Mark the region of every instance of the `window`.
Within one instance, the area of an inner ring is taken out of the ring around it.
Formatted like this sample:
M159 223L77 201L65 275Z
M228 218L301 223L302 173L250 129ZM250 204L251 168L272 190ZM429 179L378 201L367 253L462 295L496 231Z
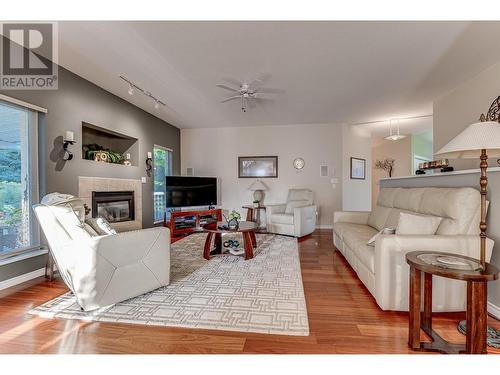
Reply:
M33 203L38 201L38 173L37 142L38 112L29 109L2 101L0 101L0 259L26 251L39 246L38 226L35 221L31 207Z
M154 199L154 222L157 223L162 221L164 217L166 201L165 196L166 191L165 180L165 176L171 175L172 169L172 150L158 145L154 145L153 153L154 173L153 183Z

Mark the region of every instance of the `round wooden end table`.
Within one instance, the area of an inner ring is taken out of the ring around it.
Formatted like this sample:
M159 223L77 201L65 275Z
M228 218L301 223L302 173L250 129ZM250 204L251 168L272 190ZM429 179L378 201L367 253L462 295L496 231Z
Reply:
M245 221L240 221L238 229L222 229L221 227L227 223L223 222L219 222L204 226L202 230L208 233L205 243L204 250L204 258L208 260L214 255L227 255L222 253L222 233L241 233L243 237L243 241L245 253L245 260L252 259L253 257L253 250L256 246L256 238L255 234L256 226L255 222ZM211 243L213 238L214 240L214 249L212 249Z
M497 279L499 271L494 265L486 263L484 271L477 259L460 255L441 252L423 251L414 251L406 254L406 260L410 267L409 316L409 345L413 350L436 351L443 353L452 353L485 354L487 350L486 342L487 332L487 283ZM465 345L448 343L432 329L432 279L433 275L467 282L466 341ZM420 328L432 339L432 343L420 343L420 337ZM421 313L421 289L422 273L424 273L424 309Z

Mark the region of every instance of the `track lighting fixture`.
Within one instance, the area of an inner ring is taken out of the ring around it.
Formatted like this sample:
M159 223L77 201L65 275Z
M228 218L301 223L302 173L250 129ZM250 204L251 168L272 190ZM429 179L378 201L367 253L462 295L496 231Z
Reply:
M122 75L118 76L123 80L128 83L129 87L128 92L129 95L134 95L134 94L136 90L154 101L154 108L157 109L162 105L162 106L166 106L166 104L146 90L140 87L136 84L131 81L126 77Z

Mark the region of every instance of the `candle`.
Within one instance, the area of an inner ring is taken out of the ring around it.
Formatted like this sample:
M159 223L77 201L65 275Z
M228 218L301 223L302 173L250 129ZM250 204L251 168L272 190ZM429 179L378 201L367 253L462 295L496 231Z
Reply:
M74 133L71 131L66 131L65 136L65 141L73 142L74 140Z
M151 152L147 152L147 157L148 159L152 159L152 153Z

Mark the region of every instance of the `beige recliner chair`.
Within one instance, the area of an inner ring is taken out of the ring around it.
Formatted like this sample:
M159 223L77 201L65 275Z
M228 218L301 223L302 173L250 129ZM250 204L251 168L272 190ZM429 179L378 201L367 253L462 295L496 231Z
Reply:
M52 255L62 278L74 294L83 310L88 311L114 304L169 284L170 278L170 234L168 229L162 227L102 236L91 236L82 222L84 217L83 204L77 198L70 203L53 205L40 204L32 206L46 238Z
M267 227L267 231L273 233L288 235L298 237L302 237L311 233L315 230L317 210L313 202L314 193L310 190L306 189L290 189L288 193L287 203L274 205L266 205Z

